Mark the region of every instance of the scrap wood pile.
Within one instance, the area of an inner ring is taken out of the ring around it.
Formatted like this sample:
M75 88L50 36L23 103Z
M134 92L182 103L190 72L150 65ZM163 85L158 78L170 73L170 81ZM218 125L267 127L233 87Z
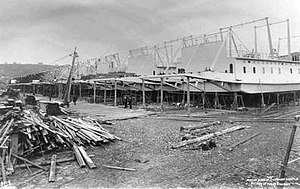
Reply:
M80 118L48 116L41 111L23 110L25 111L10 111L4 115L0 120L1 127L0 128L0 149L3 149L2 160L5 165L6 169L1 171L3 176L9 169L12 173L16 164L16 159L26 162L38 168L44 168L23 157L33 156L41 152L64 149L68 148L73 150L80 167L84 167L86 162L91 169L96 167L84 149L84 146L95 146L114 141L115 140L121 140L119 137L115 136L101 126L97 120L89 118ZM53 157L53 162L56 161L56 157Z
M209 150L217 146L215 139L225 134L228 134L236 131L239 130L250 128L250 126L246 126L242 125L234 126L226 129L220 130L216 130L209 127L214 126L221 125L221 122L218 121L210 123L202 124L191 125L183 127L180 128L180 131L184 133L183 138L182 136L182 141L177 144L173 145L172 148L175 149L179 148L193 145L197 147L191 148L188 149L195 149ZM247 140L249 140L257 136L257 135L253 136Z

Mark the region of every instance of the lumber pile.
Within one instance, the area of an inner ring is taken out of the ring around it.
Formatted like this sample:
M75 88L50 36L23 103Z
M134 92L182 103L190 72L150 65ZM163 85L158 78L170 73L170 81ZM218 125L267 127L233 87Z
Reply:
M17 166L17 161L22 162L27 166L30 165L46 171L46 169L40 165L29 160L28 156L35 156L41 152L48 152L53 150L72 149L80 167L85 167L86 163L90 169L97 168L83 147L87 146L96 146L122 139L112 134L106 129L102 127L99 121L89 118L82 118L66 116L64 117L50 116L39 110L31 110L15 111L11 110L0 118L0 149L3 152L1 158L4 164L2 167L2 175L6 174L9 170L11 174ZM55 163L61 161L56 159L56 155L52 157L49 179L49 183L55 181Z
M173 145L172 148L175 149L189 145L196 143L199 143L202 148L202 150L208 150L217 146L216 145L214 138L218 137L222 135L227 134L243 129L250 128L250 126L246 126L242 125L235 126L225 129L219 131L215 131L206 127L208 127L216 124L212 123L207 123L209 124L190 126L184 128L180 128L180 131L185 131L185 129L188 129L188 133L186 133L182 139L182 141L177 144ZM218 124L220 124L221 123L217 123Z

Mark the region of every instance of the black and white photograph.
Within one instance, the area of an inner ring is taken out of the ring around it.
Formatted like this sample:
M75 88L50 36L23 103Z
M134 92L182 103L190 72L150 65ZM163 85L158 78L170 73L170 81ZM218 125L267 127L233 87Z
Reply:
M207 188L211 189L250 188L272 188L289 189L300 188L300 0L59 0L0 0L0 189L20 189L55 188L59 189L112 188Z

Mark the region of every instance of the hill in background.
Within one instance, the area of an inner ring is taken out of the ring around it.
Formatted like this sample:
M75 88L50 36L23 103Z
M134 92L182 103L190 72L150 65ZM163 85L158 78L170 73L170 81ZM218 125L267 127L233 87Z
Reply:
M57 67L53 65L35 64L0 64L0 77L5 78L11 78L20 77L32 74L40 73L41 72L48 71Z

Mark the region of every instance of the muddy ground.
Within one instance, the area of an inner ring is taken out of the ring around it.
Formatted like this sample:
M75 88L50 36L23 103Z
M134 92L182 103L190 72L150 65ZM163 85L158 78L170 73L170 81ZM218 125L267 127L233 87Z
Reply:
M179 128L196 122L172 120L172 118L180 118L185 111L181 110L121 121L115 121L115 125L107 127L114 134L122 138L123 140L97 147L88 147L87 151L98 168L91 170L87 168L79 168L76 161L58 164L57 169L57 181L53 183L48 183L48 173L41 173L34 176L25 168L20 168L9 178L14 186L28 188L144 188L148 187L163 188L173 188L182 187L187 188L218 187L240 187L259 186L254 181L251 186L250 179L278 178L280 171L280 164L284 157L291 129L292 123L233 122L221 121L221 125L216 125L209 127L213 130L220 130L237 125L248 125L252 127L216 138L217 147L208 151L198 150L189 150L190 146L172 150L171 146L181 141L182 133ZM208 122L222 120L226 117L233 117L249 119L253 112L239 113L223 113L214 114L212 120L202 120L202 122ZM228 146L258 132L262 133L255 138L237 147L232 151L225 150ZM101 165L111 165L136 169L136 171L124 171L105 168ZM291 154L290 160L299 157L297 146L299 146L299 128L296 139L296 146ZM56 152L59 158L72 157L72 152L67 150L63 152ZM293 169L300 170L300 161L289 164ZM296 173L288 170L287 174L289 178L300 178ZM48 154L37 154L37 160L42 156L46 159L50 159L52 153ZM293 181L295 188L299 181ZM34 172L39 169L30 168Z

